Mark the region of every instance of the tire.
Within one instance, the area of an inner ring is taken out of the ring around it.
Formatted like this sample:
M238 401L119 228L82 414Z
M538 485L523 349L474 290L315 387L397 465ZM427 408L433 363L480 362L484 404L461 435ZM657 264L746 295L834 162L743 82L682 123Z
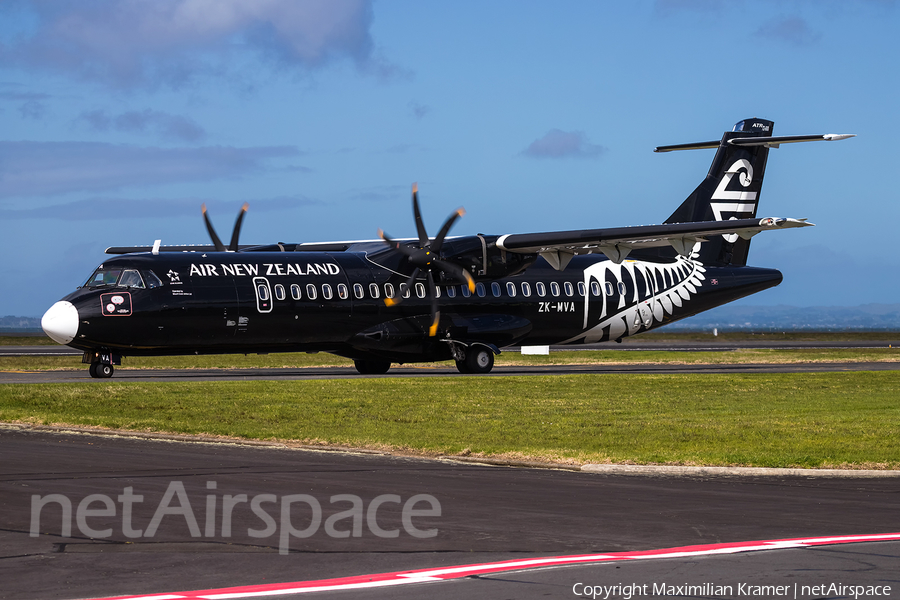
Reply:
M477 374L484 374L488 373L492 370L494 363L494 354L490 349L483 346L471 346L467 352L465 363L470 373Z
M358 359L353 361L356 369L360 374L369 375L367 374L377 375L384 374L388 372L391 366L391 362L389 361L374 359Z
M469 374L470 372L465 360L460 360L462 361L456 361L456 366L459 372L463 374Z
M113 365L98 363L95 369L96 377L101 378L109 378L113 376L114 370Z
M93 378L97 378L100 376L97 374L97 370L96 367L100 364L98 363L91 363L89 370L90 376Z

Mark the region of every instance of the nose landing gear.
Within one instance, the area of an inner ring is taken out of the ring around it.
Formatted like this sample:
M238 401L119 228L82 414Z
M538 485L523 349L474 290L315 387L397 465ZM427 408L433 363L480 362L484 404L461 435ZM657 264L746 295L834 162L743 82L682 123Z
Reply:
M86 364L90 364L89 372L92 378L111 378L114 372L114 365L120 365L122 356L112 354L106 351L85 351L82 358L82 363Z
M111 378L114 372L114 368L112 364L106 364L98 362L95 362L90 365L89 371L92 378Z

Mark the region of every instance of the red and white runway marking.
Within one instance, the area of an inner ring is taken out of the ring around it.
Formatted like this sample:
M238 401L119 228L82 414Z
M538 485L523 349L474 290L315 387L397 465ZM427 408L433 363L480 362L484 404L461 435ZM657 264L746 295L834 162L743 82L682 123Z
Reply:
M755 551L798 548L814 546L881 541L900 541L900 533L804 538L698 545L655 550L537 558L376 574L321 580L245 586L218 589L96 599L99 600L218 600L263 597L267 596L343 590L352 590L443 581L484 574L579 564L729 554Z

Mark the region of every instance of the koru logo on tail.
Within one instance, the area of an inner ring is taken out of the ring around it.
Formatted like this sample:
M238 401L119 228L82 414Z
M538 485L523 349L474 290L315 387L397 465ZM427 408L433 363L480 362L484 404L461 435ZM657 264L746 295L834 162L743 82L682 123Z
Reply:
M753 179L753 169L751 163L745 159L740 159L732 164L730 168L726 171L715 191L711 197L711 207L716 220L723 220L723 212L754 214L756 208L757 192L739 190L733 191L726 190L736 174L739 176L739 184L745 188L749 187ZM726 234L722 237L730 243L734 243L738 238L738 234ZM735 215L730 219L738 219Z

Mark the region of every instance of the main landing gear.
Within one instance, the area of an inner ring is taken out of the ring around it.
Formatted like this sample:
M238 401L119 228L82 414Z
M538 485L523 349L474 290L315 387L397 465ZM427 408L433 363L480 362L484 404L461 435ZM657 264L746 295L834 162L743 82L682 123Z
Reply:
M456 359L456 366L460 373L467 374L485 374L490 372L494 365L494 354L492 350L484 346L477 345L475 346L470 346L466 351L463 359Z

